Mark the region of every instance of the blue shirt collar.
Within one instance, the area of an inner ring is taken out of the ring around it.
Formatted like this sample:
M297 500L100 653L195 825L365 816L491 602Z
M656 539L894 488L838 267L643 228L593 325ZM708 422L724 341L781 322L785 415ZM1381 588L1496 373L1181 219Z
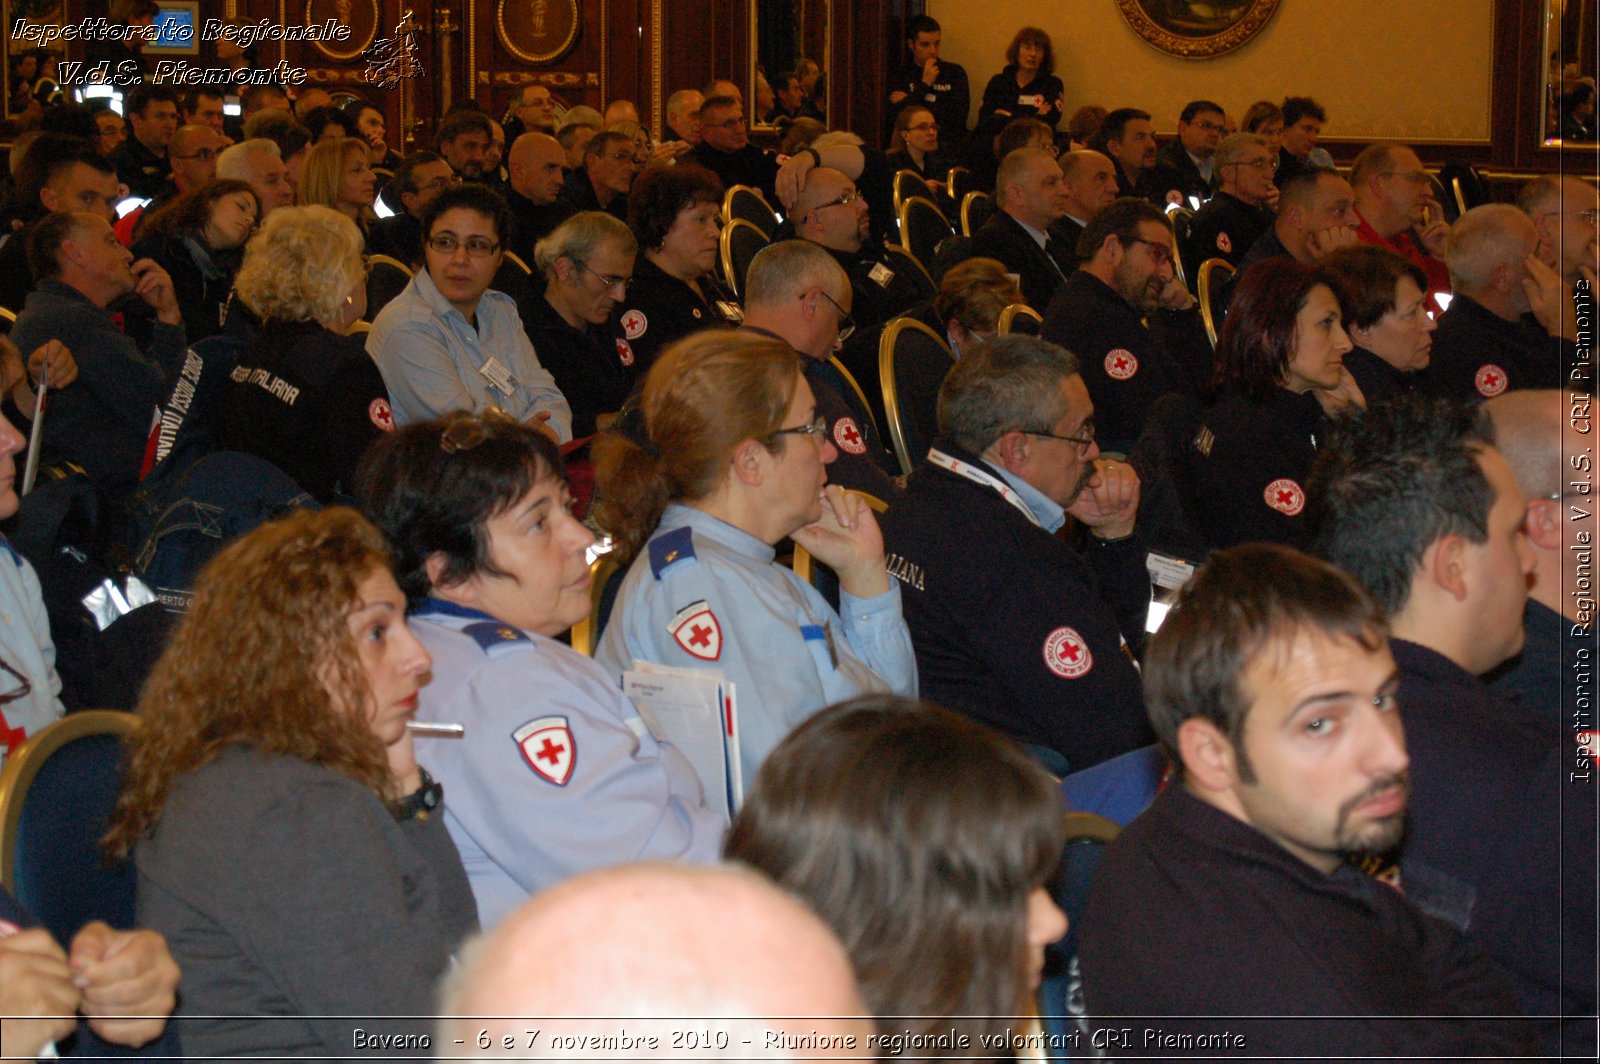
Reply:
M483 620L501 623L499 619L482 611L435 597L429 595L415 611L415 615L438 614L474 620Z
M1053 534L1063 526L1065 519L1065 510L1019 476L1014 475L1000 466L983 459L983 463L1015 491L1027 506L1041 527Z
M694 507L675 502L667 506L657 530L688 525L697 535L702 535L736 552L769 564L775 557L775 547L733 525Z

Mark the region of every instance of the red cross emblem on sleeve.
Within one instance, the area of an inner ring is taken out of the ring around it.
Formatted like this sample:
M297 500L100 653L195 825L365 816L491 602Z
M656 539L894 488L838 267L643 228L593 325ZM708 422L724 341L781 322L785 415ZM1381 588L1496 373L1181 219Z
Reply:
M1508 379L1504 370L1493 364L1485 364L1478 369L1473 382L1479 394L1487 398L1498 395L1505 391L1508 385Z
M628 340L624 338L617 338L616 343L616 349L618 354L619 360L624 367L631 367L635 361L635 355Z
M524 760L536 775L558 786L565 786L570 778L576 759L576 745L566 717L548 716L529 721L517 729L513 735Z
M1137 373L1139 364L1138 360L1131 352L1125 349L1112 349L1106 356L1104 362L1105 373L1114 380L1127 380L1131 378Z
M629 340L640 338L648 329L648 317L641 311L637 309L630 309L620 320L620 324L624 331L625 337Z
M1055 629L1047 636L1043 648L1044 661L1049 670L1062 678L1076 679L1090 672L1093 663L1090 651L1085 641L1073 628L1063 626Z
M1231 253L1233 249L1231 239L1225 231L1219 231L1216 238L1216 245L1217 249L1225 254Z
M839 448L851 454L859 455L866 453L866 446L861 434L853 418L846 416L835 420L833 428L833 436Z
M386 398L379 397L372 400L368 408L369 420L382 431L391 432L395 429L391 406Z
M1268 506L1289 516L1295 516L1301 513L1305 504L1305 496L1303 490L1293 479L1281 478L1269 483L1264 492L1264 500Z
M685 607L678 612L667 628L680 647L693 656L702 660L715 661L719 659L722 646L722 634L719 622L705 600L700 600Z

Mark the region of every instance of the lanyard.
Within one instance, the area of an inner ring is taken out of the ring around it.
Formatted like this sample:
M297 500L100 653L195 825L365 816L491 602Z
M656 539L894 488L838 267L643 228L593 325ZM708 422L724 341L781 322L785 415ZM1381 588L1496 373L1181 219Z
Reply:
M995 491L1008 503L1025 515L1031 523L1042 528L1039 521L1027 504L1011 487L998 478L979 468L948 455L933 447L926 456L931 463L966 479L990 488Z

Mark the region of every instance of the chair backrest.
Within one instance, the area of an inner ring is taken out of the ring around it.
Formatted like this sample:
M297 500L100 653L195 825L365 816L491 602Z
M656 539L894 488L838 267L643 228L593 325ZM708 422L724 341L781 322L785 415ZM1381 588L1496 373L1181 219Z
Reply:
M503 253L504 262L509 264L520 270L525 276L531 276L533 271L529 265L518 255L514 252L508 250Z
M0 306L0 335L8 334L11 328L17 320L17 314L9 308Z
M889 322L879 340L879 370L890 440L902 474L909 475L916 461L925 453L937 426L936 403L939 386L954 363L954 357L943 338L922 322L907 316Z
M747 271L756 254L771 243L769 236L757 225L741 219L734 219L726 224L722 231L720 253L724 278L737 297L743 298Z
M961 232L970 238L993 213L996 208L992 197L989 193L975 190L966 194L961 200L960 215Z
M1174 206L1167 209L1172 232L1171 252L1174 265L1174 270L1179 279L1187 285L1189 281L1184 267L1183 249L1188 246L1194 218L1194 211L1184 206Z
M882 430L878 424L873 405L869 401L864 389L855 376L837 355L830 355L827 360L828 363L852 392L871 421L874 432L882 439Z
M972 238L966 235L958 232L945 237L935 249L934 260L929 266L929 271L936 284L942 284L943 277L951 268L972 256L971 250Z
M1013 303L1003 308L997 322L997 331L1002 335L1017 334L1033 336L1039 335L1042 325L1042 316L1032 307L1024 303Z
M1225 307L1219 307L1217 298L1222 287L1222 280L1235 272L1236 268L1225 259L1215 257L1203 261L1198 269L1197 297L1204 326L1211 345L1215 350L1221 320L1225 312ZM1222 277L1215 276L1218 270L1222 270Z
M930 300L937 294L938 289L929 271L917 258L898 246L890 244L883 247L885 259L894 270L905 272L922 289L913 304L914 305Z
M902 205L911 198L921 198L933 202L936 198L933 189L923 177L912 169L901 169L894 174L892 189L892 203L896 218L900 217Z
M721 210L722 218L725 225L738 219L754 225L764 233L769 240L777 233L781 221L760 191L745 185L735 184L729 188L725 194Z
M58 941L67 943L84 923L98 918L121 930L133 927L136 875L132 860L106 866L99 847L123 782L123 738L139 724L134 714L103 710L75 712L39 731L13 751L0 774L0 880Z
M410 283L414 275L413 271L403 263L390 256L378 254L368 258L369 272L367 282L367 303L366 320L371 320Z
M953 166L948 169L945 180L948 194L955 203L960 203L969 192L977 191L975 177L970 168L963 166Z
M372 322L362 321L356 321L349 326L345 331L345 335L358 336L364 336L370 333L372 326Z
M900 227L900 246L909 254L916 259L931 276L940 243L955 234L944 216L933 202L921 197L910 197L899 204L897 211Z
M600 555L591 563L590 610L586 617L572 627L570 635L571 646L584 655L592 657L609 616L621 577L626 571L618 563L614 552Z

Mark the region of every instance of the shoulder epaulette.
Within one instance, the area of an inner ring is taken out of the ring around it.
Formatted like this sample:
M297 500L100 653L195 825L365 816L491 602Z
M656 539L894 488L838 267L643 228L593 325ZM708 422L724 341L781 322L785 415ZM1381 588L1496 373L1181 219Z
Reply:
M660 580L667 569L676 564L695 560L696 556L693 544L691 528L684 526L672 530L657 537L648 544L648 551L651 568L655 579Z
M525 633L513 626L495 621L484 621L465 626L461 631L475 641L489 656L495 656L497 652L519 646L532 647L532 641Z

